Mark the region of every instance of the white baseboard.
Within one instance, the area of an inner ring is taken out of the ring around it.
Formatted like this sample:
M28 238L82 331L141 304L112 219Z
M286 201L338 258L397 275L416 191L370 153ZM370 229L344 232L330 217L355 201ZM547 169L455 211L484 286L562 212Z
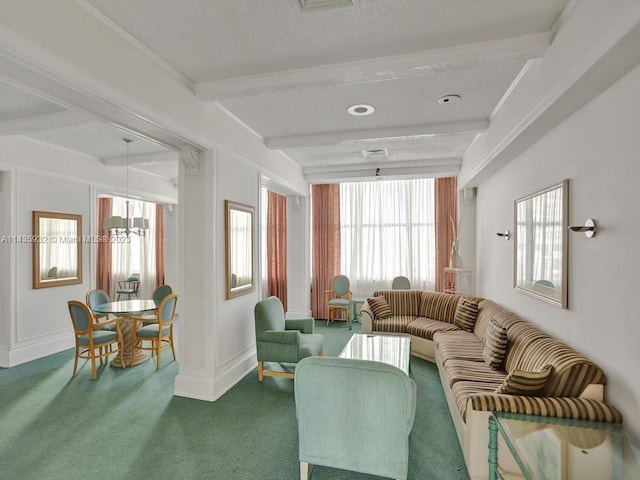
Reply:
M207 378L200 376L190 375L186 373L180 373L175 377L174 391L174 395L194 399L208 401L215 401L240 381L257 366L255 360L255 349L253 349L215 374L213 378Z
M312 316L312 313L310 309L306 310L302 310L298 311L295 310L287 311L285 317L288 319L292 319L307 318Z
M9 349L0 349L0 367L5 368L9 368L48 356L75 347L73 334L60 334L46 339L15 346Z

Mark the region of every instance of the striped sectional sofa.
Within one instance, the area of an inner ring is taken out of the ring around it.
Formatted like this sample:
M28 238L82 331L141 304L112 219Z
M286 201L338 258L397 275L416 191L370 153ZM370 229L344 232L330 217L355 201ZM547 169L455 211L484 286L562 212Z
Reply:
M615 408L603 402L604 396L605 375L600 368L587 358L491 300L476 297L412 290L377 291L362 307L362 332L411 336L411 354L436 363L469 474L472 479L486 479L488 475L488 416L492 410L595 421L622 423L622 417Z

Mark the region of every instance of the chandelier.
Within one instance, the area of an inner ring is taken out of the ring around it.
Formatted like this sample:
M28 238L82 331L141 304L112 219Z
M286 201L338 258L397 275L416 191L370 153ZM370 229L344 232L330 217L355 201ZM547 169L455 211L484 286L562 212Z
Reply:
M124 235L128 237L131 233L144 237L145 231L149 229L149 223L148 219L141 217L130 217L129 211L129 149L130 143L134 140L123 138L126 145L126 217L116 216L111 216L103 219L103 229L108 230L110 236L119 236Z

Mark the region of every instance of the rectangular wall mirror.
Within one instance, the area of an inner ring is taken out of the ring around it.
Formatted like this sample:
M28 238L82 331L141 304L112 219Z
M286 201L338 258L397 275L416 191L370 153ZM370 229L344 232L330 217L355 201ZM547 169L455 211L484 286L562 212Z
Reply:
M36 211L33 211L32 219L33 223L33 289L82 283L82 215Z
M226 298L229 299L255 291L253 254L254 224L254 208L247 205L225 200L225 234L226 272Z
M568 179L563 182L522 198L515 201L515 252L514 285L518 290L563 308L567 308L567 283Z

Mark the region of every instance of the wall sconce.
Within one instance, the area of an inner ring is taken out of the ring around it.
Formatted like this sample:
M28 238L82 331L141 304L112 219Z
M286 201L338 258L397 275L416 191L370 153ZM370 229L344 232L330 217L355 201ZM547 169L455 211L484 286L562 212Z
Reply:
M583 232L587 238L591 238L595 236L597 231L597 227L595 221L590 218L585 221L585 226L568 226L569 230L576 232Z
M508 229L503 232L500 232L496 233L497 236L502 237L507 241L511 238L511 233L509 229Z

